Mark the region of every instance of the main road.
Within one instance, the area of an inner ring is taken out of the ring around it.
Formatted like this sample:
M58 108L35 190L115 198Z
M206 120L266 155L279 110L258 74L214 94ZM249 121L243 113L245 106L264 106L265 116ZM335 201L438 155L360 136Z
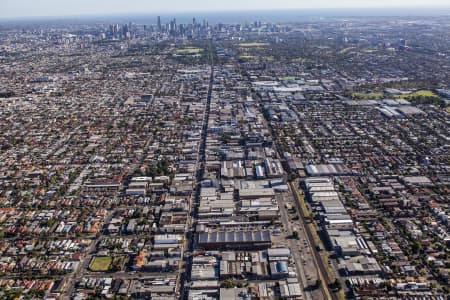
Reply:
M307 289L308 285L308 281L305 275L305 267L303 264L303 255L300 255L300 252L298 248L298 240L292 238L294 230L291 224L291 219L288 214L285 207L286 199L285 195L277 195L276 199L279 207L280 213L280 217L285 229L285 233L288 238L286 240L291 250L292 255L294 260L298 278L306 300L322 300L314 297L312 291ZM298 234L301 235L301 232Z
M194 225L198 214L198 206L200 194L200 184L205 170L206 154L205 156L207 133L211 103L212 91L214 80L214 53L212 41L209 42L210 74L206 103L203 118L200 144L198 149L196 167L196 180L193 191L194 195L191 199L190 204L190 216L188 219L186 237L186 249L184 257L185 267L180 280L180 299L188 299L188 294L186 288L191 277L192 265L192 255L186 255L186 253L190 254L194 251L195 235Z

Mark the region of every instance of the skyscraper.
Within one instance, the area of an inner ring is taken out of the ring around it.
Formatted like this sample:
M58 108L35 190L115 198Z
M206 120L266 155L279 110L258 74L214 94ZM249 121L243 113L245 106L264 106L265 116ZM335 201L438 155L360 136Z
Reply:
M161 32L161 28L162 30L161 25L161 18L159 15L157 18L157 31L160 32Z

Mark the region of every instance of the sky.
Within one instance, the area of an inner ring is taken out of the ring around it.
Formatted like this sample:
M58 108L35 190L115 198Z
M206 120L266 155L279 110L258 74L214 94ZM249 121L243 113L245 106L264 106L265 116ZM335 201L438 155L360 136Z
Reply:
M249 10L300 9L353 8L398 7L427 6L425 7L438 6L450 7L450 2L447 0L219 0L221 1L213 0L0 0L0 18L40 17L45 16L70 16L93 15L102 15L132 13L152 14L156 13L173 12L187 12Z

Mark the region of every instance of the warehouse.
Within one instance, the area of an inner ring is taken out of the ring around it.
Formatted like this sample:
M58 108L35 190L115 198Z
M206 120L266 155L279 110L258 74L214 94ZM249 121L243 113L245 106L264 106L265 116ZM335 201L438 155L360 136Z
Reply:
M205 249L213 249L217 250L224 249L266 249L271 247L271 241L270 232L267 230L263 230L261 231L249 231L227 232L222 231L216 232L200 233L198 239L198 246Z
M347 175L351 175L351 171L346 167L342 164L318 164L320 165L310 164L312 165L307 165L306 170L309 176L332 176Z

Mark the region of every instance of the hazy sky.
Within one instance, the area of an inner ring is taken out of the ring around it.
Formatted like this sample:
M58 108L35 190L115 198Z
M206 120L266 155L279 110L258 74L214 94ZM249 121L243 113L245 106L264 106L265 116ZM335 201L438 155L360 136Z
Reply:
M104 14L139 13L150 14L159 12L202 11L233 10L271 9L302 8L343 8L352 7L357 8L364 7L421 6L450 6L449 0L218 0L103 0L0 0L0 18L7 18L37 16L62 16L71 15Z

